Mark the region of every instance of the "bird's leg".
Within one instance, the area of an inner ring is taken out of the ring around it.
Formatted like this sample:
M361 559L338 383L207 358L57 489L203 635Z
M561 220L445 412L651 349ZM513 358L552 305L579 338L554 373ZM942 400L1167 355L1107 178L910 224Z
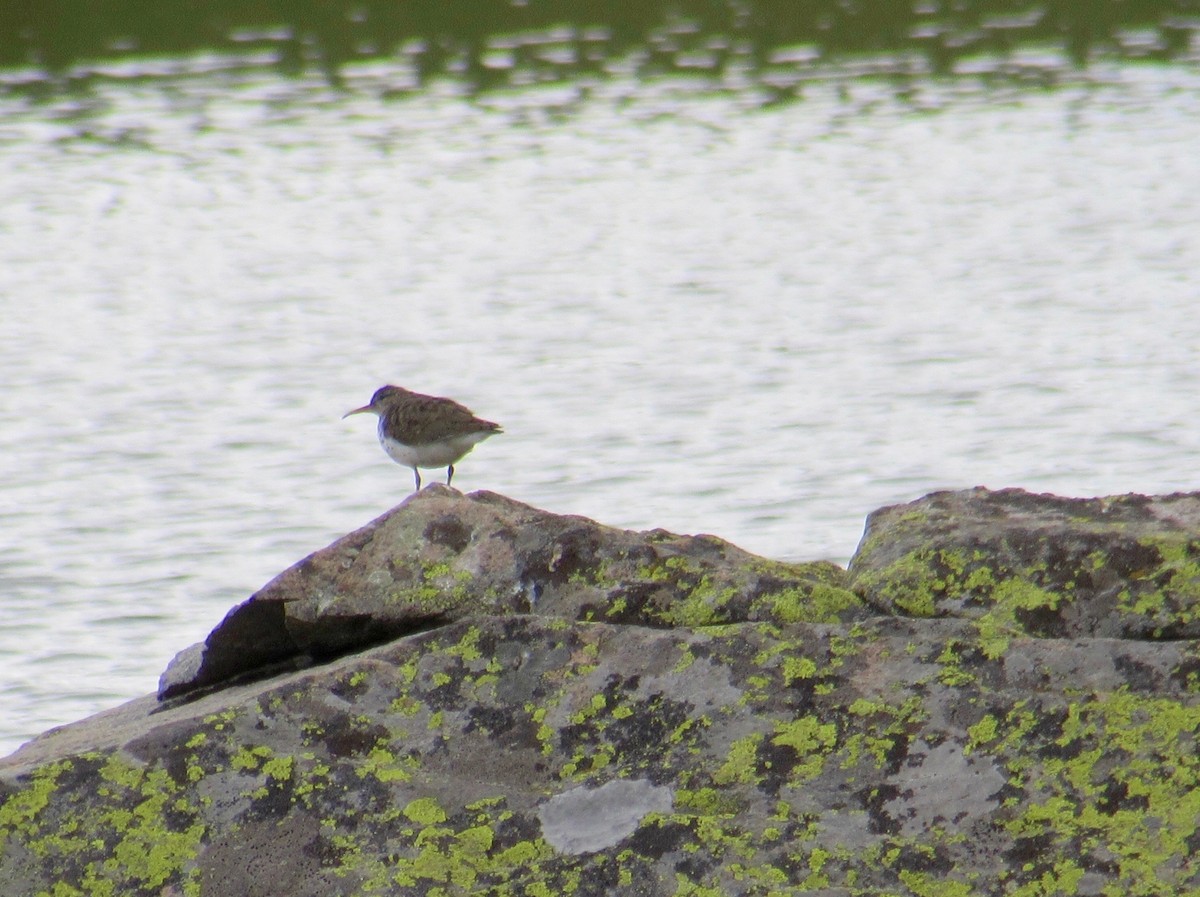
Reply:
M449 486L451 482L454 472L454 468L453 464L448 466L447 486Z
M415 485L415 491L419 491L421 488L421 479L418 468L414 467Z

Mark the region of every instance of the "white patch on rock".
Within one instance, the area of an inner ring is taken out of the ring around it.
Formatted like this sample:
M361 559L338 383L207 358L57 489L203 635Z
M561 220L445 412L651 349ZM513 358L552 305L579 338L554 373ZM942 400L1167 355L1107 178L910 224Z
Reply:
M668 812L673 808L674 789L667 786L655 786L648 779L634 780L614 780L594 789L581 786L562 793L545 802L538 811L544 838L558 852L568 854L579 854L603 850L616 844L635 831L647 814L654 812Z
M992 796L1005 785L1007 778L992 759L982 755L965 755L962 746L951 740L934 747L919 738L911 747L908 761L890 781L900 789L900 795L882 805L889 816L901 822L904 836L916 836L935 825L965 829L968 821L986 818L996 810L999 802Z

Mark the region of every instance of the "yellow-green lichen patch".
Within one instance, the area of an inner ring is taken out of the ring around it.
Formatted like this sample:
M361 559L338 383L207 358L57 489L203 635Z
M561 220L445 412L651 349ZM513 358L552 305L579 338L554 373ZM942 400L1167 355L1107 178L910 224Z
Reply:
M862 624L855 622L848 629L830 632L828 639L829 651L829 659L826 668L828 672L835 673L841 670L848 661L861 653L868 642L872 641L875 637L872 630Z
M94 753L47 766L33 775L28 785L11 796L0 809L0 847L9 838L17 838L45 870L72 870L71 878L87 887L82 893L97 895L154 892L173 882L184 897L199 895L199 880L195 860L206 830L187 790L159 767L142 765L115 754L105 755ZM69 876L59 873L64 886Z
M678 654L678 659L673 667L672 672L677 674L686 671L696 660L696 656L689 647L685 645L677 648Z
M728 785L736 783L751 784L757 783L760 778L758 770L758 748L764 737L763 733L755 732L734 741L729 750L724 761L714 774L713 779L718 785Z
M408 803L403 809L403 814L412 821L426 826L443 822L447 819L447 815L433 798L419 798Z
M1064 705L1022 702L1003 720L986 716L971 732L974 749L988 752L1002 761L1015 788L1030 796L1005 825L1018 844L1038 843L1039 861L1030 865L1028 881L1013 893L1032 896L1051 884L1058 888L1078 880L1075 858L1106 856L1114 871L1113 884L1124 894L1176 893L1191 880L1190 866L1182 858L1192 855L1200 812L1200 707L1158 697L1119 692L1098 695ZM1146 890L1151 881L1166 891Z
M536 726L536 737L541 747L541 752L548 757L553 751L555 744L555 730L546 723L547 707L528 703L525 706L525 710L529 715L530 719Z
M332 768L328 763L320 759L312 752L304 752L299 757L299 766L295 774L296 782L292 793L296 801L307 807L314 807L324 791L329 787Z
M859 572L854 580L856 591L869 596L875 605L894 608L902 614L919 617L958 616L974 618L986 656L993 660L1005 652L1013 634L1025 633L1040 635L1053 634L1058 626L1063 605L1073 600L1076 578L1068 571L1057 571L1062 580L1051 584L1044 561L1013 569L997 567L982 550L957 547L924 547L912 550L881 570L869 569Z
M719 588L704 577L685 597L678 599L660 614L661 620L668 625L682 627L699 627L725 623L729 622L729 617L723 612L725 605L737 595L737 590L732 587Z
M756 558L722 566L685 556L671 556L643 566L637 572L638 579L664 587L657 602L644 608L649 620L660 625L696 628L759 620L784 625L806 622L836 622L862 612L863 605L859 597L845 587L846 572L832 563L788 564Z
M688 812L686 807L667 814L653 814L644 821L643 834L650 843L671 842L681 855L697 857L696 862L676 863L676 894L711 894L741 893L800 897L806 887L794 876L794 860L787 858L783 864L774 849L793 845L801 833L796 825L789 823L784 827L747 825L744 818L732 813Z
M419 764L412 756L397 757L385 741L380 740L357 765L356 772L359 778L372 778L384 784L410 781Z
M1040 587L1028 579L1010 578L997 582L989 575L984 577L977 572L977 578L987 586L988 603L986 611L975 618L974 623L979 636L981 650L988 659L996 660L1007 651L1013 637L1034 628L1024 623L1030 613L1041 611L1057 611L1064 600L1063 594Z
M981 652L989 660L998 660L1008 651L1013 638L1022 633L1014 620L1001 613L988 613L973 621L977 634Z
M907 553L881 570L867 570L857 573L854 579L855 592L870 596L873 604L884 609L893 608L906 615L918 617L933 617L937 614L936 602L953 588L965 565L964 557L957 551L932 548L920 548Z
M851 729L839 745L840 765L847 770L864 761L872 764L877 770L896 769L903 758L915 730L928 716L920 697L914 695L906 698L899 704L877 699L857 698L845 709L850 719L859 719L859 725Z
M672 596L666 605L646 608L650 620L660 625L679 627L700 627L730 622L731 617L727 605L738 596L740 590L725 577L719 577L712 566L685 556L669 556L637 570L637 578L664 586Z
M818 678L819 670L816 661L809 657L785 657L782 664L782 671L785 686L790 686L797 681L802 680L806 681Z
M443 649L447 655L456 656L469 663L478 660L483 656L480 647L481 632L478 627L470 626L456 644L448 646Z
M33 773L26 785L8 797L0 807L0 848L5 839L15 834L27 838L40 833L39 820L58 787L60 777L74 769L74 761L67 759L45 765Z
M260 745L252 747L247 745L240 745L235 753L230 759L230 764L233 769L255 771L265 759L272 757L274 753L271 748Z
M990 713L985 715L976 723L968 727L967 732L969 739L968 743L964 748L964 754L968 754L980 746L989 744L997 738L999 729L999 723L996 717Z
M790 771L790 779L795 782L804 782L814 778L821 773L825 760L837 742L837 726L832 723L823 722L815 716L805 716L790 721L777 723L774 728L774 737L770 739L772 744L791 748L797 753L797 760Z
M241 712L235 708L230 709L205 717L203 721L205 725L211 727L212 731L219 732L228 728L241 716Z
M754 592L756 596L751 604L749 619L767 620L783 625L806 622L815 623L833 623L848 619L863 609L863 602L848 586L848 578L845 570L829 562L816 562L801 564L787 564L779 562L757 561L750 568L755 577Z
M1132 572L1129 576L1130 585L1121 592L1117 609L1126 615L1145 620L1152 635L1159 637L1193 627L1200 619L1200 541L1186 536L1140 538L1137 543L1161 561L1151 568Z
M675 796L675 806L678 812L688 812L708 816L734 816L746 808L746 800L727 791L709 787L694 790L684 789L677 790Z
M816 622L833 623L843 619L848 612L862 607L861 599L849 590L815 582L811 585L799 586L766 595L755 602L754 609L763 608L755 616L772 620L781 624L791 624L801 622Z
M672 701L661 694L638 695L639 677L626 678L610 676L602 680L584 681L575 686L565 681L562 700L552 699L547 707L535 709L533 718L538 724L537 736L547 754L547 747L567 758L558 769L559 777L565 779L595 778L595 774L620 758L625 771L659 767L664 750L688 751L700 735L702 724L694 715L690 703Z
M448 611L462 607L472 600L472 587L473 575L467 570L456 569L446 562L429 563L420 570L419 578L391 590L387 599L394 604L405 604L431 611Z
M933 875L926 872L906 869L902 869L897 873L904 884L915 897L972 897L976 892L969 884L940 875Z
M542 839L522 836L529 826L515 824L514 814L505 808L505 798L496 795L454 808L446 806L433 797L416 797L387 819L369 812L333 839L341 860L333 873L344 879L352 876L361 883L355 888L356 897L386 897L416 889L431 896L469 893L520 894L522 890L510 890L520 876L529 874L552 856L552 851ZM372 839L386 832L386 849L382 854Z
M963 655L969 648L959 639L949 638L945 642L941 652L937 658L937 662L941 665L941 670L938 676L939 681L944 685L955 688L968 686L975 681L975 675L965 668Z

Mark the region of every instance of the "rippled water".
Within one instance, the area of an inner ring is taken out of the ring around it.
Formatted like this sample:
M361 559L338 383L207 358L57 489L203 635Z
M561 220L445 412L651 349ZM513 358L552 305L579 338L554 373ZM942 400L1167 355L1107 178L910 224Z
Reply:
M776 559L849 558L868 510L946 487L1017 486L1074 495L1194 488L1200 245L1200 79L1184 69L1131 67L1089 74L1090 82L1046 92L929 86L912 102L869 80L810 87L804 101L762 109L679 82L513 92L467 101L448 87L401 100L382 99L387 68L363 69L346 92L249 73L103 80L89 98L0 108L0 370L6 399L0 407L0 751L44 729L152 690L164 664L275 573L405 498L412 476L382 455L368 418L339 419L385 381L458 398L507 429L460 464L455 483L625 527L714 533Z

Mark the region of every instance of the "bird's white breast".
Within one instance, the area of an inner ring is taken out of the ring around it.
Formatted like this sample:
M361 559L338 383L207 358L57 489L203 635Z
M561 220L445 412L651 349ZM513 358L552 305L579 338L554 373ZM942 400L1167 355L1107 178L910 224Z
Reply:
M381 431L379 435L380 443L385 451L393 460L402 465L415 468L441 468L456 463L479 442L493 434L489 431L482 431L418 446L407 445L386 435Z

